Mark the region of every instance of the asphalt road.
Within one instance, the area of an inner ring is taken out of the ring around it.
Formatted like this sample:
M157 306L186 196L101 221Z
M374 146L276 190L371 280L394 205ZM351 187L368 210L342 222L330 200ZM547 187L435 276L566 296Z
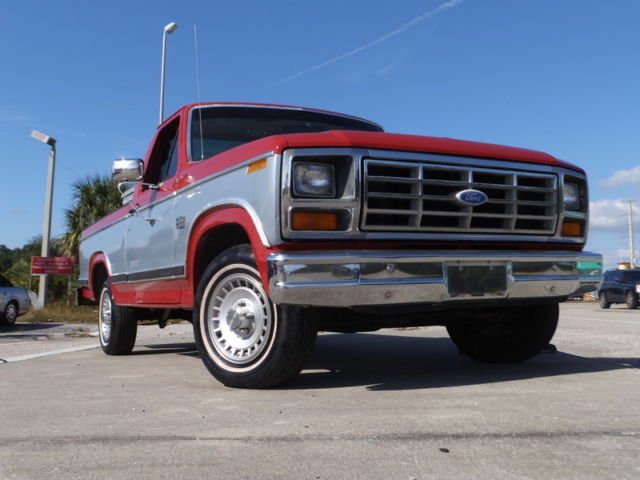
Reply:
M314 354L298 379L284 387L266 391L234 390L222 386L209 376L196 353L189 324L141 328L133 356L107 357L96 347L95 326L19 325L15 330L0 330L0 358L9 362L0 365L0 479L290 479L640 479L640 310L630 311L619 307L604 311L594 304L563 304L560 326L553 342L558 350L519 365L483 365L458 354L443 329L434 327L350 335L326 334L319 337Z

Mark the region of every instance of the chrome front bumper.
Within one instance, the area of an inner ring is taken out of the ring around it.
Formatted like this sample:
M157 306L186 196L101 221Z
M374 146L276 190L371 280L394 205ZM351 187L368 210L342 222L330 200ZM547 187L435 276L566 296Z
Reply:
M268 262L270 296L275 303L334 307L422 303L437 304L461 301L479 301L506 299L563 298L572 295L595 290L602 279L602 255L586 252L577 253L565 252L480 252L362 251L336 253L326 252L279 253L269 255Z

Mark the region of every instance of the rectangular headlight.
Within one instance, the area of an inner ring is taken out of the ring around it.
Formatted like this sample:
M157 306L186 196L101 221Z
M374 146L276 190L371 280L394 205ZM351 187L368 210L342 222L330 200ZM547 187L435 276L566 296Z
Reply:
M565 183L563 187L563 206L565 211L580 211L581 207L580 196L580 189L578 184L572 183Z
M295 162L293 169L293 192L295 197L305 197L334 198L336 194L335 177L335 169L332 164L324 163Z

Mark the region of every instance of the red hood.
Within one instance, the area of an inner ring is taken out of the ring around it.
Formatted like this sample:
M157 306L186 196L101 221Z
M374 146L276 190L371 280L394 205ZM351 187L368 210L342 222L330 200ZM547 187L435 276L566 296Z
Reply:
M387 133L352 131L341 131L333 130L319 133L307 133L272 136L251 143L255 145L261 144L260 150L264 151L263 145L268 149L281 153L285 148L302 147L354 147L381 150L406 151L422 153L434 153L450 155L506 160L566 167L584 173L581 168L563 161L543 152L525 149L478 142L459 140L441 137L432 137Z

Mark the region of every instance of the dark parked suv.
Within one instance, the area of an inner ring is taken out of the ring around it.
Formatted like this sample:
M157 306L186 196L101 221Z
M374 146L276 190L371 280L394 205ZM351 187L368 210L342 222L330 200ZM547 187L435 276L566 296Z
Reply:
M605 272L603 281L598 290L598 295L600 306L605 309L610 307L611 303L626 303L627 308L634 309L638 307L639 301L638 289L640 289L640 269L632 269L628 270L610 270Z

